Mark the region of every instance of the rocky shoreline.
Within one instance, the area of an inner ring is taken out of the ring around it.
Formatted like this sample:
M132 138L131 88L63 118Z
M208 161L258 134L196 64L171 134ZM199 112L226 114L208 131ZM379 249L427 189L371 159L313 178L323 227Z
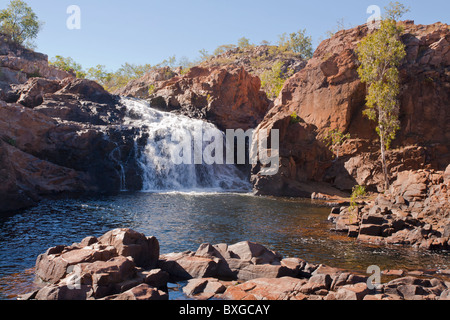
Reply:
M19 296L18 300L169 300L171 294L167 284L182 281L187 283L182 289L184 294L191 299L202 300L216 299L225 300L450 300L450 270L439 270L431 274L416 272L406 273L400 270L383 271L383 275L389 277L389 281L383 284L379 283L372 289L368 274L357 274L320 264L313 264L299 258L285 258L259 244L246 241L231 245L223 244L212 245L207 243L200 245L196 252L190 251L166 254L161 254L158 240L154 237L149 237L130 229L114 229L98 238L88 237L69 246L57 246L49 249L37 258L35 271L36 281L42 287L30 293Z
M383 244L407 245L417 248L432 250L450 250L450 165L444 172L431 170L407 171L399 173L396 180L392 185L389 191L384 194L379 194L374 201L352 208L348 206L334 207L331 211L329 218L335 225L334 231L347 233L349 237L354 237L363 242Z

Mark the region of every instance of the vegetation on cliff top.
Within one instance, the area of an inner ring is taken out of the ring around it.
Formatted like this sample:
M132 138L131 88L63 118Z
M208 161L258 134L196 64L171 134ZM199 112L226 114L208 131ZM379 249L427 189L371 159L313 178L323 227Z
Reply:
M29 48L35 47L33 41L37 36L42 27L43 23L39 21L37 16L29 6L23 0L14 0L9 3L7 8L0 11L0 32L10 37L11 40L19 45L23 45Z

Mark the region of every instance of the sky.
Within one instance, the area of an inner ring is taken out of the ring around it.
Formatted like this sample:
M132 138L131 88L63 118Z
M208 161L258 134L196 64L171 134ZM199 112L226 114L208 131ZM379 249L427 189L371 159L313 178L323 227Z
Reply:
M236 44L239 38L246 37L251 43L258 44L265 40L275 45L279 35L304 29L313 39L314 48L326 37L326 32L336 28L338 20L343 19L347 27L355 26L365 23L370 16L367 12L369 5L376 5L382 9L391 1L387 0L318 0L314 1L290 0L147 0L25 0L44 23L43 28L35 42L37 46L36 50L46 54L51 58L57 55L71 57L86 69L100 64L106 66L108 70L113 71L120 67L123 63L148 64L154 65L174 55L179 59L185 57L194 60L200 56L199 50L204 49L211 53L221 44ZM450 0L402 0L412 10L402 18L413 20L418 24L428 24L439 22L450 23ZM77 5L80 9L80 29L69 29L66 23L71 14L66 13L69 5ZM0 8L6 7L10 0L0 0Z

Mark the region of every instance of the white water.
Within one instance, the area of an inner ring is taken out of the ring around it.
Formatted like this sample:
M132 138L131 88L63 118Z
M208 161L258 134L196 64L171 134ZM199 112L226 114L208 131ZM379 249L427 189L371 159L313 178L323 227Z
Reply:
M149 135L147 144L138 161L143 173L143 191L150 192L172 191L185 192L218 192L243 191L248 192L251 188L250 184L240 170L233 165L219 164L175 164L172 157L173 153L179 149L178 137L189 131L193 137L195 132L215 131L224 138L223 133L212 124L208 122L154 109L145 101L131 98L122 98L122 104L127 107L127 115L124 125L130 127L137 127ZM191 146L191 154L194 155L194 140ZM203 149L207 146L203 143Z

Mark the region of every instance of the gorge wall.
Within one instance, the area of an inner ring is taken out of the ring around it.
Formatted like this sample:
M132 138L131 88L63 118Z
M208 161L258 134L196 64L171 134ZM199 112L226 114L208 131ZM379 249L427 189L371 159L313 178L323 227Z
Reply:
M93 81L75 78L73 74L48 66L48 57L13 44L4 37L0 37L0 162L0 212L9 212L30 206L43 197L72 194L99 193L114 194L125 188L132 191L143 187L141 155L149 139L148 126L132 126L124 120L139 116L127 109L119 95L146 99L156 109L211 122L220 129L280 129L280 171L274 176L261 176L261 164L251 167L251 181L257 194L281 196L308 197L315 192L345 195L355 184L365 185L375 192L382 181L378 138L373 124L361 114L365 105L365 85L360 82L357 72L358 63L354 48L368 32L367 25L351 29L341 31L319 45L312 59L307 62L289 57L283 63L297 72L285 84L278 98L272 102L261 89L261 82L257 74L268 68L267 64L256 70L247 62L262 60L269 48L257 47L248 59L233 51L185 72L165 68L155 70L131 82L116 95L109 93ZM401 68L400 122L401 128L387 157L393 178L401 171L423 169L444 170L450 162L450 113L448 105L450 90L450 26L440 23L424 26L406 20L402 40L406 46L407 56ZM337 160L323 142L323 137L335 128L351 135ZM294 111L298 116L298 121L291 122Z
M366 90L357 75L358 62L355 51L357 45L369 31L365 24L349 30L340 31L331 38L322 42L307 65L286 82L272 109L268 112L258 129L279 129L281 144L281 164L279 173L275 176L260 176L260 166L254 166L252 180L258 193L294 196L308 196L314 191L310 188L312 182L325 182L340 190L350 190L355 184L364 185L376 191L383 181L378 140L375 129L375 124L363 116ZM426 168L444 170L450 162L450 111L448 106L450 89L450 37L449 26L441 23L425 26L406 21L402 23L404 28L402 40L406 46L407 56L401 68L400 123L401 128L388 155L389 169L395 178L396 172ZM325 135L334 128L350 134L351 138L343 147L340 158L335 160L322 141ZM294 111L299 117L299 123L292 123L290 119ZM324 193L333 192L329 187L317 185Z

